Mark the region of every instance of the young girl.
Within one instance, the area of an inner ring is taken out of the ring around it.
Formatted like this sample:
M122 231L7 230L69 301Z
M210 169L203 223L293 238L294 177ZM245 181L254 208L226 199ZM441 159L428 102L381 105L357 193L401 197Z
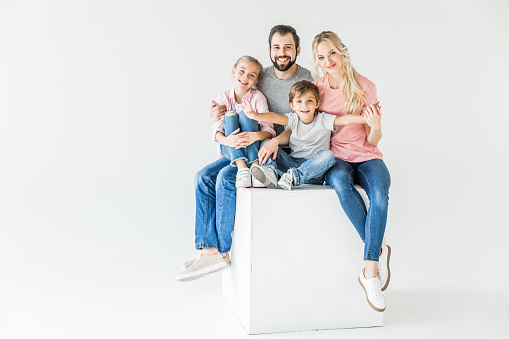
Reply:
M220 95L216 102L220 105L226 105L227 111L223 118L214 124L213 131L213 137L220 145L221 153L230 161L232 166L238 166L236 181L236 187L263 187L261 183L256 180L252 181L248 166L252 164L259 165L258 152L261 141L275 136L272 123L260 122L250 119L245 115L242 100L246 99L252 102L253 111L260 112L268 112L267 100L261 92L252 88L258 81L263 71L263 67L258 60L250 56L243 56L236 61L233 71L234 86Z
M275 165L271 157L263 167L256 165L251 166L251 172L254 178L258 179L263 185L275 189L278 185L286 190L291 190L293 186L309 183L319 184L323 182L323 177L326 171L336 163L333 153L329 150L331 131L336 131L338 126L357 124L364 124L366 120L365 116L356 115L338 116L316 111L320 104L320 94L317 86L308 81L304 80L294 84L290 90L289 101L294 112L283 115L272 113L257 114L251 108L249 101L244 99L246 109L245 114L252 119L284 125L292 131L289 143L291 150L291 155L286 154L283 150L278 151ZM282 175L281 179L277 182L277 174Z

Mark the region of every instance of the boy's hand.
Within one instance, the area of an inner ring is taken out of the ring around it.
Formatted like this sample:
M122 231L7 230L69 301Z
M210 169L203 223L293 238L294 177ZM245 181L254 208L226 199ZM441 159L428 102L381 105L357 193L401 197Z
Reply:
M366 122L370 127L371 129L380 130L381 128L381 106L379 106L379 101L378 101L374 104L372 104L366 107L365 113L364 115Z
M212 101L210 109L210 117L213 123L214 123L220 120L221 116L222 116L225 114L226 110L226 106L224 105L216 105L218 104L214 101Z
M244 98L243 100L244 106L245 107L244 112L248 118L257 120L256 119L256 114L252 108L251 104L250 103L247 99Z

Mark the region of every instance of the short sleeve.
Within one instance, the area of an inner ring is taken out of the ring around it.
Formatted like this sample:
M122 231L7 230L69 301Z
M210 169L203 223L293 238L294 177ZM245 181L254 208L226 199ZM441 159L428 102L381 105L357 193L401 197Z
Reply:
M326 130L335 131L337 130L338 126L334 126L334 122L337 116L335 115L330 114L326 113L320 113L322 116L322 124Z
M290 113L284 114L286 115L288 119L288 123L285 127L285 130L290 129L290 130L294 130L297 124L299 119L296 113L292 112Z

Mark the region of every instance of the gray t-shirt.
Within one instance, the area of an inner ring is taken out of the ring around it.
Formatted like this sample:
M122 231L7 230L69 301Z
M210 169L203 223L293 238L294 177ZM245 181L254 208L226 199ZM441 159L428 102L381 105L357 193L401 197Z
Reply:
M318 113L312 122L308 124L303 123L295 112L286 114L288 121L286 128L292 130L292 132L289 143L291 150L291 157L310 159L319 151L325 149L330 149L330 142L331 132L337 130L337 126L334 126L334 121L337 116L325 113Z
M257 84L256 87L258 89L264 94L267 99L269 111L281 114L292 111L292 109L289 104L289 92L291 87L298 81L305 80L313 81L310 71L297 64L298 68L293 76L287 79L279 79L275 77L273 70L273 65L263 69L262 77ZM284 131L284 127L280 125L274 124L274 128L277 135Z

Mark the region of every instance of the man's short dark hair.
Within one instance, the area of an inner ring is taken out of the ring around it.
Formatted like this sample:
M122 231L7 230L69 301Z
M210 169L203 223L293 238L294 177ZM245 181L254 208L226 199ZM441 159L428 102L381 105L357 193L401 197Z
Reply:
M271 47L271 43L273 35L277 33L282 36L284 36L289 33L291 33L293 37L295 44L295 48L298 48L300 44L300 39L296 32L296 30L292 27L288 25L277 25L272 28L270 32L268 41L269 43L269 47Z

